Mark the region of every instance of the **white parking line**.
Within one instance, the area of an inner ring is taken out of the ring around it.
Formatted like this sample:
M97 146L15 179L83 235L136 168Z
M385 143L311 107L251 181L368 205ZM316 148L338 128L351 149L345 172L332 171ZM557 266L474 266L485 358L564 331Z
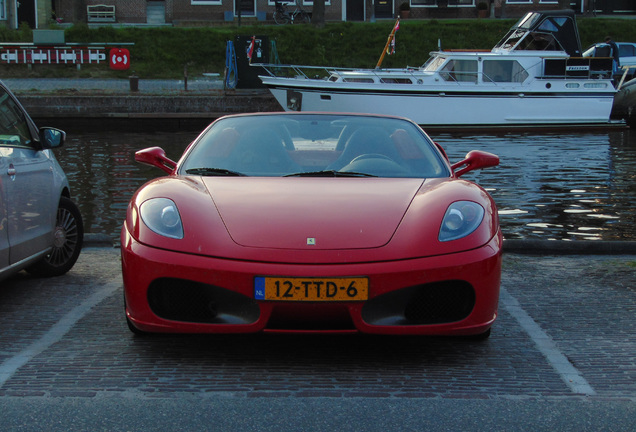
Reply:
M64 337L80 319L81 319L94 307L108 297L114 294L117 289L121 286L121 283L111 283L98 290L63 317L56 323L40 338L20 352L0 364L0 388L10 379L17 370L26 364L36 356Z
M501 288L500 299L501 303L508 312L516 319L523 329L527 332L538 348L569 388L574 392L578 394L589 395L596 395L595 391L576 368L558 348L552 339L541 328L525 311L520 305L518 301L503 288Z

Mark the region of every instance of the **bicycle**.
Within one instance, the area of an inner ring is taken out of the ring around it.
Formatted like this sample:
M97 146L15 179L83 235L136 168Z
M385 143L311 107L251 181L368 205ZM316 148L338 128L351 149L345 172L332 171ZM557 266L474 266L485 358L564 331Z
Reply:
M275 11L273 15L273 18L276 24L287 24L297 22L306 23L310 23L310 17L308 13L300 7L296 1L292 3L282 3L278 1L275 1ZM295 4L296 6L295 10L291 12L287 10L286 5Z

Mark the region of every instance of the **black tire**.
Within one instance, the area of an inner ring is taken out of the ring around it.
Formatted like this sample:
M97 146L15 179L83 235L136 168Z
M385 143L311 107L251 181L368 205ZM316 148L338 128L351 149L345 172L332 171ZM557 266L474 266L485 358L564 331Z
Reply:
M134 326L130 320L126 316L126 321L128 328L135 336L142 337L146 337L150 335L148 332L145 332L141 330Z
M130 331L136 336L147 336L151 334L149 333L141 330L134 326L134 325L130 319L128 318L125 294L124 295L124 300L123 298L124 306L124 314L127 326Z
M297 20L298 22L307 24L310 23L311 19L309 15L306 12L302 11L304 12L300 12L297 18Z
M42 277L60 276L66 273L73 267L79 256L82 248L84 232L82 218L79 209L69 198L61 197L58 208L54 233L55 238L53 248L44 258L26 269L31 274Z
M488 330L482 333L474 335L468 336L467 339L473 341L484 341L488 339L490 337L491 333L491 328L488 329Z
M290 22L290 20L289 16L281 12L277 11L275 11L273 15L274 22L279 25L282 24L286 24Z

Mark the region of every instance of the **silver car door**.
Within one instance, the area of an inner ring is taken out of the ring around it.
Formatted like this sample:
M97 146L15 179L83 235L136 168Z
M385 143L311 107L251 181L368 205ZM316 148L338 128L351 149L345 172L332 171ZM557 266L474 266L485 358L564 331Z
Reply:
M56 213L57 201L52 192L53 182L53 167L48 152L37 149L24 112L7 93L0 89L0 144L4 161L7 166L3 168L2 181L5 198L4 205L7 216L7 235L10 248L9 263L13 264L44 250L51 246Z
M8 179L8 159L3 156L3 149L0 143L0 269L7 267L9 263L9 254L8 231L7 214L5 202L6 202L6 198L3 185Z

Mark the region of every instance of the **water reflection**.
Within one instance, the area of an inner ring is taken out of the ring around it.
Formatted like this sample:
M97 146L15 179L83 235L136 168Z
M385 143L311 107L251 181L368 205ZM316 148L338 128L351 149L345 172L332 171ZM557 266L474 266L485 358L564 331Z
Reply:
M506 238L632 240L635 233L635 212L630 203L636 189L636 133L628 129L599 132L577 133L514 133L490 135L460 134L430 134L434 139L445 147L452 161L460 160L471 149L490 151L500 156L501 166L468 174L465 178L478 182L492 194L499 207L501 224ZM68 132L68 143L56 153L69 178L74 196L84 217L87 232L110 234L116 243L127 204L134 191L146 181L163 174L157 169L134 162L134 151L153 146L163 147L171 158L176 159L205 126L202 122L180 127L166 124L147 126L129 122L115 125L98 122L80 124L58 121L47 124L60 127Z
M481 171L468 178L481 184L493 195L499 207L501 223L506 238L581 239L625 240L634 238L634 212L629 204L635 188L633 172L636 162L636 136L629 130L590 133L550 134L458 135L439 135L434 138L444 146L452 160L460 158L470 149L480 149L500 155L501 165L497 168Z
M158 169L134 162L134 154L137 150L154 146L164 147L169 157L177 160L188 144L199 134L201 128L183 129L176 132L150 127L139 128L134 124L103 123L99 122L75 124L57 120L46 124L63 128L67 133L67 144L56 152L56 156L68 176L74 201L78 204L83 217L86 232L109 234L118 245L119 239L119 231L124 218L127 205L132 195L144 182L163 174Z

